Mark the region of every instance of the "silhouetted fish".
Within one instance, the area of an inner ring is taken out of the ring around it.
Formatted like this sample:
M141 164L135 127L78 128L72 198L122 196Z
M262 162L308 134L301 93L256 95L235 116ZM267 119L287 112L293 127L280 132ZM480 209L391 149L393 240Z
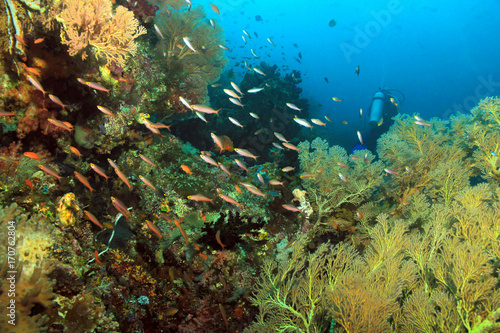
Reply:
M329 83L329 81L327 77L324 77L324 80L327 82L325 83Z

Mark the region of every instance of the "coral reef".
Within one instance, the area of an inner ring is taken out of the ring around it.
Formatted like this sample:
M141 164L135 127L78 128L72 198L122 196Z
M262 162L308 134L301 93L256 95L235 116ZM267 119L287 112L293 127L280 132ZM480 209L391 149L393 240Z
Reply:
M20 31L12 19L0 41L5 50L0 60L1 97L0 178L0 209L0 303L16 320L16 330L27 332L380 332L458 332L499 331L500 186L500 98L488 96L467 114L454 115L448 120L432 119L422 122L418 115L397 115L391 128L378 141L377 155L365 149L351 153L322 139L324 127L300 128L293 117L309 118L309 102L301 97L301 73L253 59L255 64L238 64L245 73L243 79L236 77L237 69L224 72L226 43L222 26L205 12L219 14L216 5L201 7L182 0L154 1L68 0L44 2L35 8L10 0L25 18ZM200 120L190 108L192 104L208 104L219 113ZM228 99L225 88L238 90L240 107ZM0 318L0 332L11 332L10 316ZM247 150L255 157L239 156Z

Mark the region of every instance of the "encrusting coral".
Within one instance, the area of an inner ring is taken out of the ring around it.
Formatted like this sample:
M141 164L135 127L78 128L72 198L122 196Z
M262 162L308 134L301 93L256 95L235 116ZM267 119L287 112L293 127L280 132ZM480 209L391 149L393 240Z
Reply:
M31 243L27 242L22 235L38 225L41 221L34 219L29 219L15 203L8 207L0 209L0 225L2 230L9 231L0 233L0 258L1 262L0 269L0 306L4 309L8 309L8 305L12 304L16 306L9 313L12 317L4 315L0 317L0 332L11 332L14 327L17 332L40 332L48 322L50 312L57 305L53 300L55 296L52 289L54 282L47 277L51 267L51 263L41 251L37 257L35 250L46 251L37 247L36 240L30 235ZM11 325L8 321L14 319L15 326ZM48 236L39 234L42 238Z

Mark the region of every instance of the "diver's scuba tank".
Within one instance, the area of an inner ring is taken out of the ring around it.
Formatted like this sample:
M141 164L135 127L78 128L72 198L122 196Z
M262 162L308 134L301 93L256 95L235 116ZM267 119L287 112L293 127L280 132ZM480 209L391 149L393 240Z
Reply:
M364 131L363 135L364 146L356 149L367 149L375 153L376 149L377 141L383 133L387 132L394 121L392 118L398 114L400 105L405 101L405 96L401 91L394 89L379 88L379 90L374 94L369 107L367 115L364 119ZM400 98L396 97L395 92Z
M386 121L398 114L399 109L399 105L404 101L404 94L403 97L403 101L400 101L392 92L393 90L399 92L399 91L392 89L383 89L379 89L374 95L371 102L369 110L369 128L375 128L383 123L385 118Z
M382 118L383 117L384 109L385 101L384 103L385 98L385 94L381 91L377 91L374 95L371 102L369 113L369 126L372 128L377 127L377 125Z

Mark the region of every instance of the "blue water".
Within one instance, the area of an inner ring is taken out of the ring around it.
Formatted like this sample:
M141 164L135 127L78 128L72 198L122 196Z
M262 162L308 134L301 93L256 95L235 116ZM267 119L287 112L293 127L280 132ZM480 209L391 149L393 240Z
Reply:
M424 118L436 117L447 118L458 111L467 112L484 96L500 95L500 47L498 41L500 22L494 15L500 11L500 2L491 0L477 1L409 1L276 1L259 0L250 1L213 1L220 8L220 15L216 15L210 8L207 1L199 3L206 5L207 18L216 18L224 27L228 46L233 50L226 55L231 58L228 68L235 68L237 73L236 82L242 79L244 71L234 65L249 56L249 65L256 66L263 60L270 64L277 64L285 73L295 69L301 72L304 81L299 85L303 90L303 97L310 100L310 116L319 118L326 114L338 121L326 131L318 131L323 136L327 136L331 141L349 134L356 141L352 126L360 127L359 108L367 109L373 94L380 86L401 90L407 97L399 112L411 114L418 113ZM246 30L252 37L245 46L242 37L242 29ZM343 99L343 104L332 102L333 96ZM336 27L328 27L331 19L338 21ZM295 59L300 51L302 55L301 65ZM254 48L259 58L255 59L249 49ZM357 65L361 67L359 78L354 72ZM347 120L350 126L342 126L340 120ZM275 42L276 48L267 41L268 36ZM260 23L254 18L257 14L263 18Z

